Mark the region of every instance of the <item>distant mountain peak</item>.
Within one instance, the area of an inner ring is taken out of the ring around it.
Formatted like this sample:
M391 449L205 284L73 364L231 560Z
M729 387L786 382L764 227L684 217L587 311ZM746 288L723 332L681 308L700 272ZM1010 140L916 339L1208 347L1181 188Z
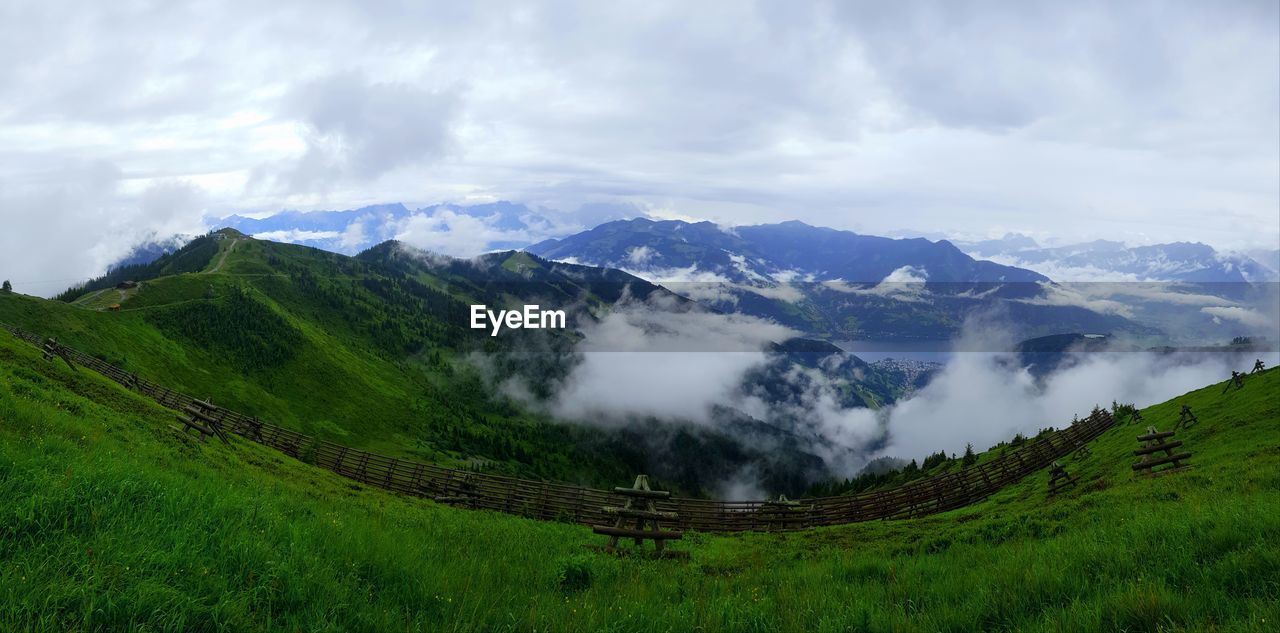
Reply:
M1201 242L1184 241L1131 247L1120 241L1099 239L1087 242L1060 246L1027 248L1008 242L993 240L957 244L966 252L975 256L995 258L1002 262L1047 273L1060 281L1174 281L1204 283L1234 283L1268 281L1277 279L1277 272L1242 254L1220 253L1210 246Z
M221 223L247 234L270 240L304 245L353 256L390 238L454 256L469 257L490 251L521 248L529 244L579 232L586 227L609 221L636 209L620 205L584 205L575 211L560 211L537 208L506 200L471 204L443 203L412 209L400 202L366 205L358 208L342 210L283 211L264 217L249 217L239 213L222 218Z
M948 242L932 242L923 238L899 240L813 226L797 220L771 224L736 226L726 230L708 222L690 223L678 220L633 219L610 222L573 236L545 241L525 249L548 258L621 268L671 282L671 275L771 286L795 280L879 283L904 267L930 271L930 280L939 282L1022 281L1048 281L1047 277L1025 270L972 259Z

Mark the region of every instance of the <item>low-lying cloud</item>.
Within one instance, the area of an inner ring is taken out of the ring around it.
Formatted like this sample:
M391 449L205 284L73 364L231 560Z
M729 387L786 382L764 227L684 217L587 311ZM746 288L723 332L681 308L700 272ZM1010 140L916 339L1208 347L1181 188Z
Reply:
M713 407L731 403L745 373L767 361L763 349L769 342L794 337L795 331L752 317L704 312L673 313L652 309L648 304L637 302L624 305L583 329L584 337L578 347L583 359L566 378L549 408L558 417L604 425L619 425L637 417L677 419L702 424L711 422Z
M791 445L821 459L829 477L851 477L876 458L918 459L938 451L960 454L968 443L980 452L1019 433L1030 436L1047 427L1063 427L1112 401L1150 405L1227 378L1232 369L1247 370L1254 356L1220 353L1095 352L1066 355L1062 368L1040 377L1023 368L1016 354L989 350L1011 349L1016 341L1005 340L1012 324L971 318L956 346L958 350L921 390L898 402L878 410L848 406L840 399L841 390L863 378L857 365L840 356L829 356L817 367L793 365L769 378L780 383L784 398L773 397L747 379L778 358L764 351L769 342L785 340L798 333L761 319L700 311L673 313L643 302L633 302L616 309L583 330L579 360L557 386L549 400L537 404L558 418L610 429L623 428L643 420L702 425L734 436L744 445L767 454L777 449L777 438L740 433L728 420L751 418L785 433ZM725 474L718 491L727 498L748 491L777 493L752 480L755 466ZM1269 365L1280 361L1275 353L1264 355ZM507 388L507 392L527 396L528 390ZM1149 420L1163 428L1170 420Z
M1201 308L1201 312L1212 316L1216 319L1226 319L1236 321L1250 327L1260 328L1267 328L1270 323L1270 319L1257 310L1236 306L1211 306Z
M1106 407L1115 401L1147 406L1227 378L1232 369L1246 370L1252 361L1223 354L1191 353L1166 355L1144 352L1089 353L1072 366L1037 381L1027 370L1011 363L1013 357L1007 354L976 352L961 352L917 395L884 411L889 441L881 455L912 459L935 452L960 453L969 442L979 451L1019 434L1032 435L1044 427L1065 427L1075 416L1086 417L1095 405ZM1164 429L1173 420L1148 420Z

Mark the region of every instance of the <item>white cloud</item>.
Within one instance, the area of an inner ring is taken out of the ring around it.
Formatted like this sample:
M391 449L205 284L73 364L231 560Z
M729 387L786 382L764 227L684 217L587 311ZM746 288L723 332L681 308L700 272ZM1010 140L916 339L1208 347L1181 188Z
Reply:
M995 255L980 258L1004 265L1017 267L1035 271L1057 282L1062 283L1133 282L1141 281L1136 274L1126 273L1103 269L1091 266L1066 266L1052 260L1036 262L1028 262L1015 256L1005 255Z
M925 285L928 279L927 271L911 266L903 266L892 271L882 280L873 286L867 287L839 280L823 283L824 288L848 294L870 295L891 298L899 301L918 302L927 302L928 289Z
M1154 302L1188 306L1205 305L1235 305L1232 301L1219 297L1187 291L1177 284L1163 283L1101 283L1097 284L1071 284L1076 289L1094 296L1105 296L1117 298L1131 297Z
M488 218L479 218L445 209L440 209L431 214L415 213L399 224L396 229L395 238L417 248L458 257L469 257L489 251L491 243L505 241L522 242L529 238L526 231L505 231L495 227Z
M10 280L18 293L51 296L103 271L130 251L133 245L150 238L203 232L204 192L198 187L182 180L158 180L147 183L135 194L124 193L124 176L116 165L106 162L84 163L73 162L56 173L57 186L8 186L0 180L0 277Z
M1086 417L1094 405L1109 406L1113 400L1145 406L1169 399L1190 390L1221 381L1247 360L1223 354L1190 353L1169 355L1143 352L1089 353L1076 365L1052 374L1041 384L1020 367L1011 354L969 351L955 354L944 370L916 395L886 410L890 441L880 454L909 459L920 458L937 450L960 453L969 442L979 451L1020 433L1031 435L1048 426L1063 428L1076 416ZM968 327L968 338L998 336L999 324L986 324L985 328ZM1000 349L987 341L968 341L971 349Z
M345 250L354 250L364 246L366 239L366 231L365 226L367 221L364 217L351 222L340 235L339 245Z
M252 237L264 240L294 243L311 240L318 240L335 238L340 236L341 234L335 231L280 230L255 233Z
M768 342L787 339L797 334L788 328L750 317L703 312L671 312L638 303L617 307L597 323L583 328L584 338L576 348L583 356L557 395L552 410L559 416L591 423L621 424L631 417L651 416L708 423L713 406L731 401L746 371L766 361L762 350Z
M1201 308L1201 312L1218 318L1236 321L1247 326L1261 329L1272 332L1275 328L1274 321L1256 310L1235 306L1212 306Z
M922 284L926 282L928 278L926 270L910 266L903 266L893 271L881 281L882 284Z
M1233 248L1275 248L1280 166L1280 44L1275 3L1023 3L964 12L946 3L548 3L509 8L440 2L320 3L302 1L138 4L17 1L0 6L0 171L5 219L31 211L13 200L52 200L72 189L86 196L72 213L78 224L96 225L96 209L115 208L147 231L169 219L164 208L144 205L140 193L161 182L190 182L213 217L278 209L353 208L372 202L508 199L555 208L576 208L580 203L633 204L658 215L706 218L728 226L789 218L876 234L921 226L940 232L1005 227L1066 238L1111 237L1141 243L1191 238ZM52 224L10 223L24 233L0 255L0 269L45 277L26 268ZM84 189L70 165L115 164L119 182L107 192ZM117 235L66 231L57 250L90 252Z
M1099 298L1086 292L1081 292L1081 287L1071 284L1040 283L1041 296L1031 299L1020 299L1019 302L1036 305L1071 306L1084 308L1102 314L1109 314L1132 318L1134 314L1131 306L1124 302L1105 298Z
M647 246L640 246L629 249L627 253L627 260L629 264L636 266L640 266L648 264L654 256L654 250Z
M731 284L730 289L756 294L771 299L792 303L796 303L804 299L804 294L796 285L785 283L780 284Z

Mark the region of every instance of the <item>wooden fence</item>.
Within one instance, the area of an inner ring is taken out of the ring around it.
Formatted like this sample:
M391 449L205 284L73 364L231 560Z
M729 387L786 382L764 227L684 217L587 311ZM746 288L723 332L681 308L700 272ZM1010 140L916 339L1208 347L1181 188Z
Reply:
M917 517L962 507L980 500L1067 455L1102 434L1115 423L1104 409L1061 430L1048 432L987 462L918 480L894 488L860 494L802 499L806 510L804 522L778 522L774 507L767 501L726 501L673 497L656 502L656 511L677 513L673 528L713 532L790 530L863 521ZM477 509L486 509L538 519L564 521L587 525L601 524L613 518L603 513L602 507L623 505L625 498L611 491L455 469L385 456L318 439L221 407L210 413L222 429L365 484L415 496L443 499ZM177 412L194 405L196 399L137 376L75 349L57 345L71 361L99 373ZM32 345L42 348L48 339L1 322L0 327Z

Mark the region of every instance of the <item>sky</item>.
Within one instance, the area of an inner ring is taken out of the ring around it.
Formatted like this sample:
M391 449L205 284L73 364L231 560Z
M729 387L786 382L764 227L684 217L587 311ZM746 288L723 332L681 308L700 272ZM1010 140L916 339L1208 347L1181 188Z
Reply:
M21 291L46 295L102 270L145 235L201 231L223 215L293 209L341 209L394 201L414 205L510 200L548 209L575 210L585 204L629 205L654 217L707 219L731 225L795 219L864 233L993 236L1017 230L1042 240L1202 241L1227 250L1280 247L1280 4L1274 2L740 2L294 2L72 2L19 0L0 3L0 274Z

